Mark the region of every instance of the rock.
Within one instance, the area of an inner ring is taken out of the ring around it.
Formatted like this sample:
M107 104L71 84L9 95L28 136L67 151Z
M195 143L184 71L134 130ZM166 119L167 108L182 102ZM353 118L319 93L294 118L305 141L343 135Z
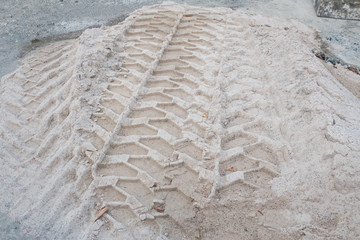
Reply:
M313 3L317 16L320 17L336 18L343 19L356 20L360 20L360 1L358 0L313 0Z

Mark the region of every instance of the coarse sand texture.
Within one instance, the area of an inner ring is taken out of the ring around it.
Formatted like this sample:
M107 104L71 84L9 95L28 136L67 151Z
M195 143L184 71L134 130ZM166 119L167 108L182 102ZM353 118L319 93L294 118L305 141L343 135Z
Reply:
M246 14L223 8L202 8L166 3L137 10L119 25L88 29L77 39L52 43L31 52L22 61L21 68L1 79L0 92L0 202L0 211L6 213L10 220L20 224L20 230L30 239L296 239L360 239L360 102L353 89L359 89L360 76L352 72L326 65L312 54L312 49L319 46L315 30L294 21ZM105 206L109 209L97 220L98 210Z

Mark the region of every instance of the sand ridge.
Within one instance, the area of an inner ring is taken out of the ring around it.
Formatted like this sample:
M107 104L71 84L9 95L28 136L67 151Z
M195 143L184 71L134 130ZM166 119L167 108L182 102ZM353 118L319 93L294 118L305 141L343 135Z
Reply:
M8 212L10 217L21 223L22 231L32 237L99 239L247 239L352 238L360 234L356 228L359 215L348 212L357 206L354 200L358 194L355 186L360 180L356 176L360 148L358 124L360 120L359 99L343 86L310 51L317 45L314 30L298 23L245 14L222 8L201 8L168 3L140 9L119 25L86 30L80 38L55 43L30 53L24 60L20 68L2 79L1 92L1 157L4 166L0 176L4 183L0 188L8 194L1 197L3 211ZM105 205L110 209L96 223L97 210ZM348 74L354 80L359 76Z

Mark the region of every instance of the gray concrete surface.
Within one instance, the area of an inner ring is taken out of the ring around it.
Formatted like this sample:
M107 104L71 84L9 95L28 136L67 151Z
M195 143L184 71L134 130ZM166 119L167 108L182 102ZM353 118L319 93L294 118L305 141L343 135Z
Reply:
M67 38L72 38L81 34L82 30L91 27L96 27L105 24L109 25L118 23L122 20L131 12L145 5L150 5L163 2L159 0L46 0L0 0L0 77L14 70L18 64L17 60L28 51L47 42ZM271 16L294 18L317 28L321 31L320 35L327 49L336 56L347 62L358 65L360 61L360 46L358 41L360 34L360 22L323 19L317 18L312 6L312 0L208 0L204 1L188 0L177 0L174 2L211 7L227 7L244 11L259 13Z

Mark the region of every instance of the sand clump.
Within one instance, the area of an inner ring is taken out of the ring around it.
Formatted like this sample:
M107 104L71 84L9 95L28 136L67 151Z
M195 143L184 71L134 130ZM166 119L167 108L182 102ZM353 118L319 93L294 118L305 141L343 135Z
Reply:
M351 72L346 72L346 87L342 86L338 69L329 69L310 52L318 44L314 30L297 22L246 14L223 8L201 8L168 3L143 8L135 12L119 25L86 30L78 39L57 42L33 51L24 58L20 68L2 79L0 92L2 118L0 122L1 192L1 211L6 212L11 220L18 222L27 238L71 239L355 239L359 237L360 214L359 210L360 156L360 99L346 88L359 82L359 76ZM96 221L98 210L105 206L109 209Z

